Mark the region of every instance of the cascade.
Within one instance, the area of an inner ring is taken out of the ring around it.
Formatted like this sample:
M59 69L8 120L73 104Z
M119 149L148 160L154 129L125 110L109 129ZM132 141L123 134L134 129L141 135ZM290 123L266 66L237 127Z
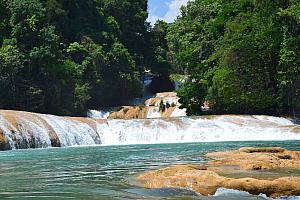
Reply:
M0 110L0 150L35 148L60 147L83 145L112 145L135 144L171 143L194 142L246 141L300 140L300 126L285 118L267 116L233 115L190 117L174 118L148 119L126 120L113 120L101 119L81 118L61 117L50 115L31 113L25 112Z

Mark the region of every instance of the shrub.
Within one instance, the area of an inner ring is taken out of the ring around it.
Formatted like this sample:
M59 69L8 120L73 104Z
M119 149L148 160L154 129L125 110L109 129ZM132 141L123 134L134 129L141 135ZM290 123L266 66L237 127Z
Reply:
M169 104L167 101L166 106L167 109L171 107L170 102Z
M165 104L164 103L162 99L160 102L159 109L159 111L164 112L165 112L166 108Z

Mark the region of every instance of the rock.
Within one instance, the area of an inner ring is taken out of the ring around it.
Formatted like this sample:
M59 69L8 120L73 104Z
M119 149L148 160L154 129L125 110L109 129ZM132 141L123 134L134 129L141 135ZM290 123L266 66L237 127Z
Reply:
M215 166L222 166L226 165L230 166L234 165L238 166L242 169L259 170L273 169L286 168L300 168L300 152L294 151L289 151L282 148L275 147L273 148L242 148L236 151L222 152L216 152L210 153L206 155L208 158L217 159L208 163Z
M151 98L145 101L145 105L148 106L153 106L158 107L159 106L162 99L163 98L157 97L153 97L155 98Z
M278 147L260 147L256 148L250 147L244 147L246 148L242 148L238 151L248 153L281 153L285 151L285 149Z
M8 148L7 142L4 135L3 130L0 129L0 150L7 150Z
M117 112L114 112L109 115L108 119L143 119L147 118L147 113L149 108L144 106L123 106L122 109Z
M144 105L136 106L124 106L118 111L110 113L110 114L107 119L137 119L156 118L160 117L161 118L166 118L171 117L175 110L180 108L179 107L180 105L179 101L179 97L177 97L177 93L175 92L165 92L163 93L158 93L157 92L156 97L146 100ZM164 112L160 111L159 110L160 105L161 101L163 101L166 108ZM185 117L185 111L179 113L180 117L182 114L180 113L183 113ZM167 104L169 105L167 108Z
M285 195L292 195L296 196L300 195L300 177L298 176L269 178L263 179L260 175L257 178L247 177L234 178L221 175L225 171L229 171L233 174L240 169L252 171L259 170L263 173L262 169L272 169L276 168L289 169L299 169L300 165L299 151L290 151L278 147L274 148L243 148L237 151L223 152L216 152L207 154L208 157L216 160L209 161L206 165L180 165L152 171L140 175L136 178L147 188L176 188L178 187L189 188L204 195L213 195L220 187L231 189L250 192L248 193L256 195L263 193L271 197L277 197Z

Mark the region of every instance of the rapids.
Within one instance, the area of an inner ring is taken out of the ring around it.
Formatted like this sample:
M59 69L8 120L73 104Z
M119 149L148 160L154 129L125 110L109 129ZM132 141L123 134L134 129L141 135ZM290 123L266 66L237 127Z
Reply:
M125 120L114 120L81 118L61 117L50 115L32 113L15 111L10 111L0 110L0 150L56 147L103 145L147 144L166 143L210 142L231 141L259 141L300 140L300 126L285 118L266 116L229 115L219 116L185 117L179 118L153 119Z

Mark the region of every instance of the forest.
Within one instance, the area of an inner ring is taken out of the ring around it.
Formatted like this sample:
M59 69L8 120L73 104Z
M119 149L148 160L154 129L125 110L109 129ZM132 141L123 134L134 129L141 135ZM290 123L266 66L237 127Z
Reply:
M147 0L88 0L84 1L78 0L0 0L0 7L0 97L0 108L23 110L64 115L83 115L87 108L92 108L98 105L115 106L133 97L140 95L142 86L141 75L146 65L145 61L149 53L145 47L149 40L149 26L145 23L147 16Z
M202 113L200 106L204 101L208 101L213 113L220 114L228 113L241 114L300 115L300 109L300 2L296 0L234 0L230 1L220 0L197 0L189 3L187 7L182 8L182 15L169 29L168 37L170 61L174 66L178 66L181 72L188 75L188 80L179 93L184 107L187 107L190 115Z
M300 115L300 2L296 0L198 0L190 1L187 6L181 8L181 14L174 23L169 24L158 20L153 27L148 22L147 0L0 0L0 108L64 115L84 116L87 109L102 106L119 106L142 94L142 78L147 69L160 78L179 75L185 79L178 94L181 99L182 107L187 108L189 115L207 114L200 109L206 100L211 108L210 114L223 114L227 113L240 114Z

